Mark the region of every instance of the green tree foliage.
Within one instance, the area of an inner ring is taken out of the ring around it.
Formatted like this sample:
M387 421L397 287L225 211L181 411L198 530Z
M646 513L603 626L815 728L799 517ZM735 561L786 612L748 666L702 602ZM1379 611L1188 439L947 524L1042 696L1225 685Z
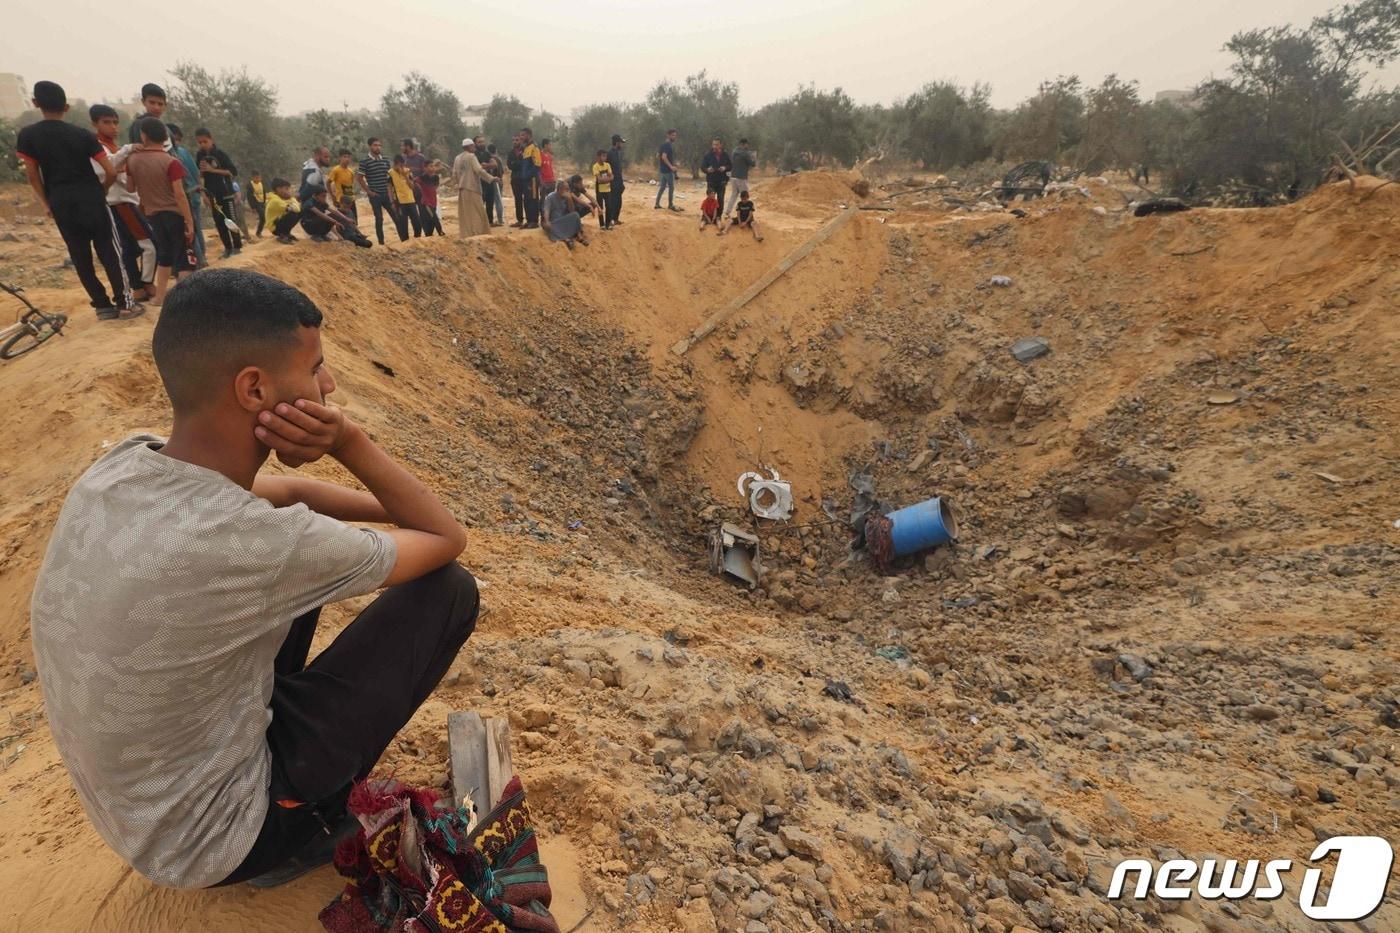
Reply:
M514 96L496 94L491 99L481 128L489 143L494 144L500 149L508 150L513 134L530 123L531 109Z
M26 177L16 153L16 139L18 128L8 120L0 118L0 176L0 181L20 181Z
M1085 94L1082 132L1075 159L1076 165L1094 173L1109 169L1130 168L1141 164L1144 156L1143 112L1136 81L1124 81L1110 73L1098 87L1089 89Z
M1051 81L1042 82L1036 95L1017 106L1007 118L995 147L998 157L1011 160L1042 160L1058 163L1079 143L1083 128L1084 100L1079 76L1061 76Z
M850 165L866 145L866 128L861 114L851 99L840 87L826 93L808 85L790 96L761 108L748 122L756 128L750 141L763 147L767 161L785 170L813 168L835 164Z
M372 134L384 138L387 150L394 151L402 138L415 138L428 156L450 161L460 150L461 139L467 134L462 114L462 105L456 94L416 71L405 75L403 87L391 86L382 96L380 112L371 125Z
M659 145L662 133L671 128L678 130L677 158L680 164L688 165L695 175L712 138L718 135L732 145L740 129L739 90L737 85L709 78L704 70L686 78L682 85L663 80L648 93L644 106L650 117L645 128L648 135L655 137L652 145ZM646 140L638 140L644 146Z
M305 114L305 134L311 139L311 145L327 145L333 157L342 149L348 149L358 157L365 146L366 135L364 129L367 121L364 117L345 111L336 112L322 109Z
M597 150L610 148L612 134L619 133L630 141L635 140L639 133L633 126L633 117L626 104L594 104L576 110L568 128L568 140L567 155L578 165L590 165ZM561 152L561 147L555 146L556 153Z
M1293 194L1314 186L1341 146L1339 138L1357 104L1366 67L1388 65L1400 52L1400 0L1364 0L1338 7L1301 28L1289 26L1250 30L1236 34L1224 47L1235 56L1230 78L1203 84L1196 146L1182 170L1199 184L1212 185L1238 181L1261 190Z
M883 133L883 144L876 147L879 152L901 152L931 168L945 170L985 159L991 154L990 141L994 114L990 104L991 86L979 83L966 88L952 82L942 81L927 84L916 93L896 104L885 118L892 128Z
M244 177L254 168L269 172L289 172L300 163L299 153L305 146L305 140L286 131L288 123L276 113L278 97L274 87L261 79L249 75L245 69L223 71L216 75L192 62L179 62L172 71L173 80L168 88L169 97L168 120L180 125L189 144L193 146L195 130L201 127L210 129L221 148L231 155Z

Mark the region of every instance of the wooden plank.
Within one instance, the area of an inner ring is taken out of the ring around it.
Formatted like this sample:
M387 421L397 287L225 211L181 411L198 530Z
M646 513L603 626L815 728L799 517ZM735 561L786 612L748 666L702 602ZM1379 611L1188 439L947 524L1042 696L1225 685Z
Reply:
M486 728L480 715L475 712L452 712L448 718L449 757L454 802L460 806L464 796L470 796L480 816L484 816L495 802L487 799L489 789L489 776L487 758Z
M708 318L688 336L675 343L670 351L678 355L683 355L707 336L720 324L751 301L845 225L860 209L853 205L831 219L810 238L791 252L782 260L731 302Z
M510 746L509 725L505 718L485 718L485 750L489 796L488 810L500 802L506 786L514 775Z

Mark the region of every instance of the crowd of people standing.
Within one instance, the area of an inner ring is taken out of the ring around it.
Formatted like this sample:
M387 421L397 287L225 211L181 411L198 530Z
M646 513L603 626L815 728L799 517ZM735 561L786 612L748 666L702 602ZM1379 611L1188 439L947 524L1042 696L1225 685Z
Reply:
M16 147L37 197L58 226L76 271L101 321L127 319L143 312L142 302L161 303L170 278L208 264L203 228L206 212L228 259L242 251L245 240L270 234L281 243L294 243L298 226L314 241L345 240L366 248L373 244L359 229L358 191L372 210L376 242L384 246L386 215L399 240L444 234L438 192L446 177L457 187L459 237L477 236L506 225L505 189L508 184L514 208L513 228L543 230L552 241L588 245L583 220L591 215L604 232L622 224L626 138L613 133L610 148L598 149L591 165L592 193L583 174L558 177L551 139L536 140L528 126L513 133L509 152L502 154L481 135L465 138L451 166L425 155L416 139L403 138L391 159L379 137L368 138L363 158L342 147L333 160L329 146L318 145L303 165L297 183L253 171L240 186L238 166L206 127L194 130L195 149L186 148L183 128L164 120L168 97L159 85L141 87L142 112L131 119L124 145L119 141L120 115L106 104L90 107L91 133L65 121L69 105L63 89L50 81L35 84L33 102L44 118L20 131ZM760 240L746 181L758 159L745 138L731 154L717 137L700 164L707 190L700 226L747 227ZM683 211L675 204L678 132L671 128L658 146L655 210ZM256 216L256 230L249 232L244 211ZM106 285L97 277L94 255L106 274Z

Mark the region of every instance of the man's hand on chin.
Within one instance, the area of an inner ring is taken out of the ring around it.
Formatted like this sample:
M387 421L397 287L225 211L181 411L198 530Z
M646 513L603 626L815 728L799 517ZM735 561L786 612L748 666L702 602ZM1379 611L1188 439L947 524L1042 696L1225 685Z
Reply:
M271 410L261 412L254 433L258 440L275 452L280 462L294 469L328 454L334 455L359 429L335 406L319 404L306 399L298 399L293 404L279 403Z

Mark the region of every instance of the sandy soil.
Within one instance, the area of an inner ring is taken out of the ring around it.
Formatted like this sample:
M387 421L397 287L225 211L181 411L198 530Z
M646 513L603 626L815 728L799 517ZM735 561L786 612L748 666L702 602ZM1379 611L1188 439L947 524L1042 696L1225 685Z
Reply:
M233 262L298 284L326 311L325 345L347 410L445 496L472 531L465 562L481 579L487 613L447 679L390 749L382 768L414 783L446 781L445 715L457 708L511 716L516 764L533 799L564 929L599 930L1313 929L1295 905L1301 869L1317 840L1344 833L1400 837L1400 759L1397 755L1397 427L1400 186L1336 185L1288 208L1132 217L1105 185L1024 205L1027 216L954 212L934 200L861 215L682 360L667 348L795 247L855 194L836 176L809 175L754 183L766 240L697 233L699 191L687 187L684 216L652 211L649 186L631 185L621 227L571 254L528 231L377 247L257 241ZM155 315L120 325L94 322L53 232L12 188L0 193L0 277L25 283L36 303L74 318L63 338L0 368L0 428L7 438L0 503L0 930L306 930L341 885L328 868L275 891L174 892L153 887L106 850L85 819L47 731L27 633L28 594L65 491L105 446L133 432L166 430L166 408L148 346ZM1104 886L1121 858L1294 858L1287 896L1275 901L1107 901ZM852 471L866 471L888 507L947 495L961 512L962 542L878 574L848 546ZM705 534L723 518L758 528L768 571L752 594L708 574ZM763 463L792 481L799 508L791 523L755 522L734 490L736 476ZM1400 930L1395 886L1376 916L1337 929ZM1007 348L1021 336L1046 337L1053 352L1024 365ZM321 645L366 601L328 611Z

